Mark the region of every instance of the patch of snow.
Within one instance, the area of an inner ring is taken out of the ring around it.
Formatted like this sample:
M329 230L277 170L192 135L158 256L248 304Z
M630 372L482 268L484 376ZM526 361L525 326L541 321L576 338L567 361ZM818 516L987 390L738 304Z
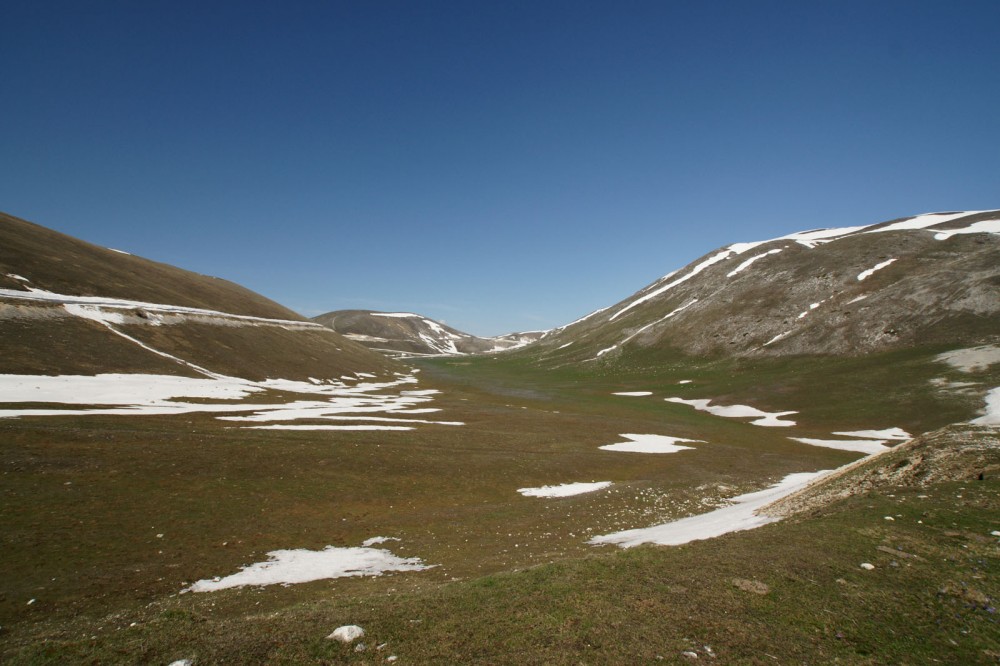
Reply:
M871 454L875 454L883 452L888 448L883 443L884 440L831 440L810 438L790 437L789 439L813 446Z
M7 273L6 276L13 279L24 282L30 282L30 280L29 279L14 273Z
M809 309L800 313L797 317L797 319L801 319L808 315L811 311L816 309L822 305L826 300L810 304Z
M796 414L796 411L789 411L769 413L750 406L742 405L711 405L711 399L694 399L688 400L677 397L664 399L667 401L691 406L700 411L705 411L714 415L729 418L756 418L750 424L767 427L787 427L797 425L794 421L782 419L780 417Z
M959 218L978 213L984 211L963 211L965 212L947 213L933 213L923 214L898 222L883 227L870 230L864 233L878 233L901 230L917 230L951 221Z
M693 380L682 380L678 381L678 384L682 384L680 385L692 383Z
M619 346L616 344L610 347L600 350L597 354L595 358L599 358L600 357L606 353L610 352L617 348Z
M533 488L521 488L516 491L525 496L547 498L554 498L571 496L593 492L606 488L612 485L611 481L589 483L579 482Z
M740 273L757 261L765 257L782 252L781 248L777 249L773 249L763 253L750 257L735 268L734 270L727 274L727 277L732 277ZM729 247L732 249L733 245Z
M991 220L976 222L965 228L959 229L941 230L933 236L937 240L946 240L956 235L980 233L1000 234L1000 219L995 220Z
M863 281L879 270L887 267L896 261L896 258L892 258L878 264L871 268L864 271L857 275L857 281Z
M0 375L0 403L54 403L80 405L156 405L179 398L195 398L229 400L241 399L264 389L249 382L237 380L227 382L214 379L144 374L111 374L91 376L71 375L55 376L33 375Z
M573 344L573 341L567 343L562 345L555 350L559 350L567 347Z
M349 644L356 640L365 636L365 630L357 625L344 625L334 630L326 639L336 640L342 643Z
M264 425L246 426L246 429L265 430L311 431L410 431L415 429L409 426L397 426L375 425L363 424L365 425L305 425L283 424L273 424L269 425Z
M402 540L396 537L391 537L377 536L365 540L362 544L363 547L368 547L392 541L400 542Z
M379 313L373 312L369 314L376 317L399 318L422 318L421 316L413 313L397 312L399 313Z
M834 432L833 435L839 435L858 438L868 438L886 440L906 441L912 438L911 434L900 428L894 427L881 430L866 430L842 432Z
M620 396L624 396L639 397L652 395L652 392L648 391L634 391L630 392L616 392L612 395Z
M704 441L663 435L649 434L622 434L621 436L631 441L623 442L600 446L599 449L618 452L647 453L671 453L694 448L676 444L676 442L700 442Z
M125 255L132 256L131 253L118 249L112 248L106 248L110 251Z
M794 331L790 330L779 334L770 339L769 341L765 342L763 346L768 346L783 339L792 333Z
M365 547L340 547L328 546L319 552L303 549L270 551L268 560L247 566L237 573L225 577L198 581L184 590L194 592L208 592L237 587L303 583L318 580L359 576L378 576L387 571L418 571L430 568L419 557L401 558L384 549Z
M971 423L978 425L1000 426L1000 386L988 392L985 398L985 405L982 416L972 420Z
M865 294L860 296L859 296L847 302L846 305L848 305L856 303L866 299L869 297L869 294Z
M699 299L693 298L688 302L672 311L663 317L648 324L640 328L625 338L620 344L625 344L648 329L660 323L669 319L698 302Z
M594 545L615 544L625 549L647 543L663 545L681 545L692 541L716 537L727 533L752 529L779 520L773 517L757 515L757 510L770 503L795 492L830 471L821 471L810 473L794 473L787 476L778 483L766 489L738 496L731 499L734 504L703 514L651 527L622 531L596 537L587 542Z
M692 278L711 266L731 256L735 252L729 248L703 261L694 267L691 271L680 278L673 280L662 286L655 289L636 299L612 315L608 321L612 321L627 311L650 299L655 297Z
M992 365L1000 362L1000 346L990 345L979 346L979 347L956 350L940 354L935 357L936 361L945 363L963 372L970 373L988 369Z

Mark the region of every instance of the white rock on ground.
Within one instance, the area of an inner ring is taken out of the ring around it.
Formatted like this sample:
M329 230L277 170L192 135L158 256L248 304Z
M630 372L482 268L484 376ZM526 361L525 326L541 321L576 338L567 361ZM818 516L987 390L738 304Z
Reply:
M365 635L365 631L360 626L354 625L344 625L334 630L327 638L349 644Z

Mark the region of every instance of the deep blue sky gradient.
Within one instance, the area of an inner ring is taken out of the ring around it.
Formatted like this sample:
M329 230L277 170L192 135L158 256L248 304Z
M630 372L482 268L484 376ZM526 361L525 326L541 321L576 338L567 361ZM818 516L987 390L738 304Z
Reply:
M818 227L863 224L930 211L1000 207L1000 2L759 1L719 2L448 2L422 1L210 2L1 0L0 209L89 241L239 282L308 316L344 308L417 311L478 335L553 327L614 302L721 245Z

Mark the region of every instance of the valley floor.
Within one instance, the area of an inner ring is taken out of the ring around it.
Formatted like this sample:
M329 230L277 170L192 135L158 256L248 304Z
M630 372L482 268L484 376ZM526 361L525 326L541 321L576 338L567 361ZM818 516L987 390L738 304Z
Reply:
M1000 488L994 471L970 480L863 493L760 528L678 546L593 545L594 538L707 513L739 495L768 488L790 474L835 469L869 452L806 443L802 440L894 446L903 430L914 435L974 416L983 400L931 383L969 377L916 355L888 357L863 369L846 361L799 361L799 366L664 363L652 383L643 368L583 372L539 369L499 357L422 359L418 382L370 390L365 401L342 411L300 404L303 415L276 406L334 398L303 395L308 388L272 385L251 392L257 406L222 415L218 397L187 400L214 408L141 415L71 413L0 419L3 479L0 659L6 663L343 663L571 663L690 663L695 659L731 663L995 663L1000 656L998 524ZM329 546L363 557L338 571L369 575L328 578L284 586L248 576L277 550L322 551ZM325 639L337 626L364 626L363 650ZM642 442L674 447L658 454L611 447ZM328 428L333 424L411 427L406 430ZM7 406L19 410L66 408L35 403ZM970 378L988 383L997 379L988 371Z

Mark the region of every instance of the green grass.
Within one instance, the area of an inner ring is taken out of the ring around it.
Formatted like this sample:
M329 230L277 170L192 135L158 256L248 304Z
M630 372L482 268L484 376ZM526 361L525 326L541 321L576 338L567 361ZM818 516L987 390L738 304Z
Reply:
M995 524L1000 488L990 479L963 492L953 488L856 498L819 515L678 548L618 549L585 545L589 536L704 512L710 499L761 487L790 472L837 467L856 455L790 442L789 435L918 423L972 414L961 402L918 387L882 396L891 386L947 373L916 354L885 357L868 365L814 359L748 366L734 362L669 360L672 369L651 383L647 366L589 370L540 369L517 357L421 360L421 388L441 388L432 419L465 421L463 427L423 426L411 432L267 432L235 429L204 415L136 418L72 417L0 421L1 524L0 661L15 663L156 663L193 657L200 663L378 663L391 653L407 663L600 663L683 662L680 652L711 646L722 663L933 663L990 663L986 650L998 651L996 614L963 606L971 598L997 599ZM182 588L199 578L227 575L277 549L356 545L375 535L400 537L389 549L439 566L423 572L178 596ZM761 428L662 401L667 396L716 397L770 409L800 409L799 428ZM610 453L597 449L624 433L660 433L705 440L691 451L661 456ZM517 487L592 480L615 481L609 491L554 500L521 497ZM323 639L337 625L358 622L372 633L365 644L389 643L384 651L357 653ZM894 568L878 546L898 547L921 556ZM771 590L763 596L738 588L733 579L757 580ZM648 399L612 396L620 390L655 390ZM866 396L890 416L862 408ZM877 564L874 573L859 569L862 560ZM929 414L920 399L946 415ZM809 387L826 376L828 387Z

